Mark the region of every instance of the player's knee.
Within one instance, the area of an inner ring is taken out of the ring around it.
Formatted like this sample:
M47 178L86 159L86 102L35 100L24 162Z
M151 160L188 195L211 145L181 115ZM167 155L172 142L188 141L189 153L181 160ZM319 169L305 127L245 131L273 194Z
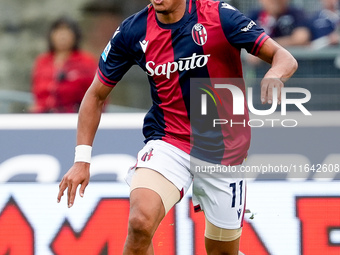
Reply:
M209 238L209 239L217 241L221 241L228 242L233 241L237 239L241 236L242 230L242 228L234 229L226 229L220 228L214 225L207 220L206 219L205 237Z
M129 220L129 233L135 235L142 236L145 238L150 238L152 237L153 227L150 218L146 215L142 213L137 213L139 214L134 214L130 215Z

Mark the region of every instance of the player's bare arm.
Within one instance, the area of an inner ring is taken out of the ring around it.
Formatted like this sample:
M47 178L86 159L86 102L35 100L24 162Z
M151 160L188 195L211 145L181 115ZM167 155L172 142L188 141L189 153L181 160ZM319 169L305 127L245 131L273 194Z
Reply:
M112 89L113 88L102 84L96 76L92 84L86 93L80 107L78 120L77 133L77 145L81 144L92 145L99 123L103 107L108 96Z
M271 64L271 67L264 77L261 83L261 101L263 104L267 103L271 104L273 97L273 88L277 88L277 92L278 102L280 102L281 94L281 89L284 85L284 82L288 80L295 72L298 66L297 62L293 56L285 49L273 40L269 38L263 45L260 50L258 57L267 62Z
M106 99L112 88L104 85L95 77L94 81L86 93L80 107L78 119L77 134L77 145L87 145L92 146L93 141L98 127L103 107ZM76 162L64 176L60 183L57 201L59 202L65 191L67 188L67 204L70 208L74 203L77 187L81 185L79 192L80 196L83 197L85 189L89 182L90 176L90 164L85 162Z

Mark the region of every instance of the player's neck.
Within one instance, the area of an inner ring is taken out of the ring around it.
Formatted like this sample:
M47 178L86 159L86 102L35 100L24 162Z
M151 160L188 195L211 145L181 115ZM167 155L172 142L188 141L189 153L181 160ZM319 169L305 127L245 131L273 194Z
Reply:
M175 23L182 19L185 13L186 9L186 1L181 1L173 10L163 11L156 11L156 13L158 21L164 24L170 24Z

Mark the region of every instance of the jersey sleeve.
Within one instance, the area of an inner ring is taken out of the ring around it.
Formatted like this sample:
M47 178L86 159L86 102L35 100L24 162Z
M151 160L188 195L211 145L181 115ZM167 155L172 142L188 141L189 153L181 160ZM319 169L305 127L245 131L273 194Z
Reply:
M108 86L113 87L119 82L124 75L130 68L133 64L133 61L131 59L130 54L126 47L126 44L124 40L124 29L121 25L115 32L101 55L99 62L99 67L97 70L97 76L102 83Z
M243 48L247 50L247 52L256 55L258 54L260 49L263 44L269 37L262 28L257 25L254 21L247 17L235 8L227 3L221 2L219 8L220 19L224 33L230 44L239 49Z

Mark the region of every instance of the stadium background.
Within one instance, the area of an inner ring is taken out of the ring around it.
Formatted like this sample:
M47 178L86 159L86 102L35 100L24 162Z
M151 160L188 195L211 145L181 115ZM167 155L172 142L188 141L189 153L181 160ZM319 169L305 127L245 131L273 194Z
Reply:
M72 163L75 140L76 116L72 114L31 115L26 112L32 98L30 93L30 72L36 55L45 50L45 34L51 21L63 14L68 14L79 20L84 30L84 47L99 55L121 20L146 5L148 1L92 0L55 1L49 0L2 0L0 4L0 214L0 255L11 255L86 254L90 255L119 254L125 237L128 206L128 190L122 179L126 168L133 164L143 139L140 131L143 114L149 105L149 91L145 75L137 68L133 68L116 88L111 99L112 104L107 109L95 142L91 181L83 200L78 197L75 207L66 209L65 198L60 205L56 203L58 182ZM340 190L338 174L320 175L312 171L302 171L302 175L256 175L249 179L247 207L253 212L246 215L244 234L240 248L246 255L279 254L340 254ZM288 86L304 87L312 93L312 100L305 106L314 114L308 119L302 118L294 107L287 118L299 119L299 127L294 128L272 127L254 128L249 160L252 165L266 165L292 164L305 167L319 164L334 167L340 163L340 113L340 96L338 59L340 49L336 47L314 50L305 47L289 49L298 60L301 67ZM157 254L204 254L202 238L203 225L202 214L192 214L189 194L169 215L158 231L154 242ZM310 14L321 8L317 0L294 0L294 4ZM260 66L255 69L244 65L247 84L253 84L254 79L261 75L267 66ZM257 5L257 1L228 1L246 13ZM272 118L283 117L275 114Z

